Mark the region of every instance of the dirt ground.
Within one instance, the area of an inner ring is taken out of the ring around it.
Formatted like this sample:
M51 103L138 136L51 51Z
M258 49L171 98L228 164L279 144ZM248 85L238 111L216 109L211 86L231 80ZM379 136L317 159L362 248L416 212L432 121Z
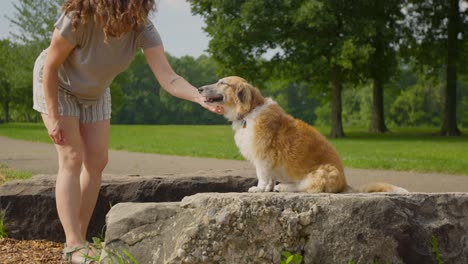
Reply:
M20 241L7 238L0 239L0 263L5 264L31 264L42 263L53 264L68 263L61 261L61 257L62 245L57 243L42 240L38 240Z

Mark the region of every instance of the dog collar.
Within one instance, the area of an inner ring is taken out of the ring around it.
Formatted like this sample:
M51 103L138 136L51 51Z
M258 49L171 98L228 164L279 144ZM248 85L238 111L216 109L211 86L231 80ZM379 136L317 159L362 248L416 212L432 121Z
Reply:
M245 119L242 119L241 121L240 119L241 125L242 128L246 128L247 121Z
M246 128L246 124L247 122L244 115L242 115L238 114L237 118L238 122L239 120L242 128Z

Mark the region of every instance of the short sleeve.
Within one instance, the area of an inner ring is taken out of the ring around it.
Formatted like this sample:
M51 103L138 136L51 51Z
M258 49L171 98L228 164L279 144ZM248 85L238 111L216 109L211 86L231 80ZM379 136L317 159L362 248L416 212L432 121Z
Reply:
M68 41L73 45L79 45L81 40L81 34L79 29L75 30L73 30L73 28L72 21L70 17L64 13L59 17L59 18L54 25L57 30L59 31L60 35Z
M137 41L137 46L140 48L145 49L157 46L162 44L162 41L160 36L158 32L153 24L149 19L148 21L139 35Z

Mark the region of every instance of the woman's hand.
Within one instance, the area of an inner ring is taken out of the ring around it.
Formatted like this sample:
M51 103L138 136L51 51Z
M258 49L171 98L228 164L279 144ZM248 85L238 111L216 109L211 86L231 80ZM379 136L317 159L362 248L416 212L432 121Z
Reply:
M55 144L60 145L64 145L65 141L65 137L64 139L62 128L60 123L60 119L53 119L51 123L53 123L48 128L48 132L49 136Z
M212 112L220 115L224 114L224 109L222 106L218 105L210 105L206 103L205 102L206 98L202 96L199 96L196 101L203 107L206 109L207 109Z
M209 110L214 113L221 115L224 114L224 109L223 107L218 105L216 106L209 105L203 102L203 103L199 104L203 107Z

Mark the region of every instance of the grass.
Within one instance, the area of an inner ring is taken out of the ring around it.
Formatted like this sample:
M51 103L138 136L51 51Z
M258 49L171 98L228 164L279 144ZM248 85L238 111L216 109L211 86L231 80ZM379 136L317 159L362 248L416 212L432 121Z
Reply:
M4 225L4 221L5 213L1 208L0 210L0 238L4 238L8 237L8 236L5 229Z
M0 185L9 181L19 179L28 179L32 177L32 172L14 170L10 168L6 165L4 164L0 164Z
M100 263L102 260L104 263L121 264L138 264L138 262L132 254L125 249L118 249L120 250L106 248L105 245L104 239L98 237L93 237L93 246L101 253L96 256L84 255L85 259L90 262ZM105 251L104 255L102 251ZM102 256L105 259L101 259Z
M360 168L444 173L468 175L468 131L463 131L464 135L460 137L441 137L436 135L439 128L393 128L391 133L381 135L368 133L366 128L345 128L346 138L329 140L337 149L347 167ZM242 159L234 143L232 129L228 126L152 125L112 125L111 129L110 148L118 150L175 155L207 157L227 159ZM0 125L0 135L18 139L46 142L50 141L42 124L23 124L13 123ZM330 128L318 127L319 131L326 135Z

